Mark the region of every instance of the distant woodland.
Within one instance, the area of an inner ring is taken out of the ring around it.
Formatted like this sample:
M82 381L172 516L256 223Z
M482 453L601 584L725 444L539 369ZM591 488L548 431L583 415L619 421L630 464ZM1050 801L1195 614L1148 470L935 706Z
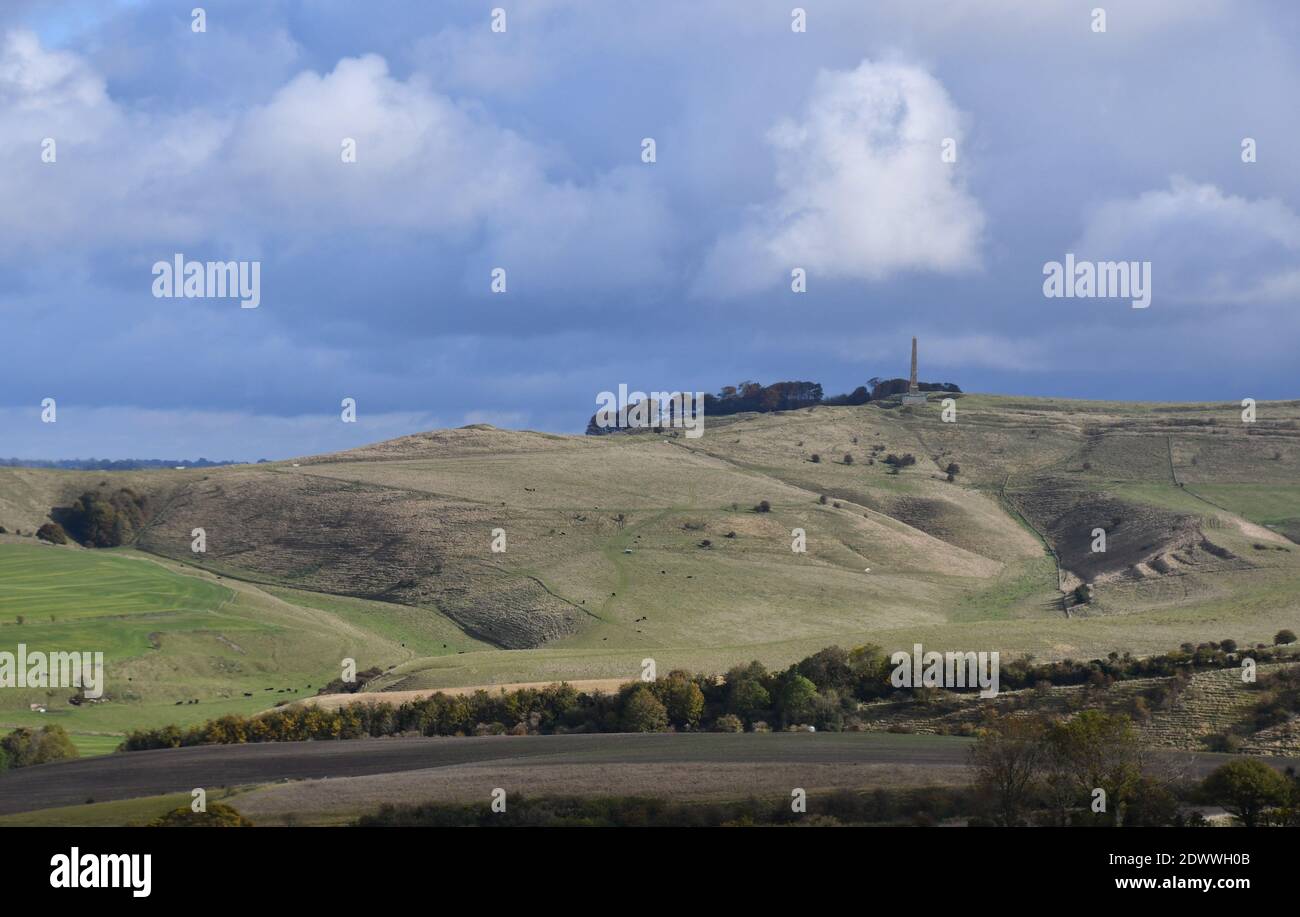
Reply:
M877 377L845 394L825 396L821 383L806 381L783 381L764 386L758 382L746 381L733 385L723 386L717 394L706 393L704 397L704 412L706 416L722 416L750 412L764 413L795 410L820 405L833 406L860 405L906 392L908 387L908 379L881 379ZM921 391L934 391L960 393L961 389L953 383L931 383L921 382L917 384ZM589 421L586 433L590 435L602 435L612 430L597 426L595 413Z

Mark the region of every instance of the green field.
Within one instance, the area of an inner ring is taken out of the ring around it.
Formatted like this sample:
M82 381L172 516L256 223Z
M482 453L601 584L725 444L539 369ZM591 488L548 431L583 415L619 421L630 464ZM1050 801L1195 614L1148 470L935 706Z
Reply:
M1188 488L1196 494L1245 518L1288 536L1291 540L1300 542L1300 482L1292 485L1238 483L1228 484L1203 484L1197 483Z
M342 658L355 658L359 668L394 665L414 657L479 647L446 620L426 611L279 589L274 596L246 583L224 581L128 550L96 551L8 543L0 545L0 646L14 653L20 642L30 650L104 652L106 694L102 702L70 705L71 688L7 689L0 693L0 724L11 727L60 723L70 732L82 755L112 752L124 732L137 727L198 723L227 712L252 713L278 703L314 694L323 684L339 675ZM30 704L45 704L45 713L30 711Z
M52 808L0 816L0 827L123 827L142 826L179 807L188 806L191 800L190 793L172 794L106 802L89 802L83 805Z
M31 623L43 622L62 623L100 617L115 617L216 610L234 594L218 584L188 577L178 577L156 563L123 562L121 555L113 552L87 552L49 548L39 545L12 545L0 550L0 622L13 623L20 617Z

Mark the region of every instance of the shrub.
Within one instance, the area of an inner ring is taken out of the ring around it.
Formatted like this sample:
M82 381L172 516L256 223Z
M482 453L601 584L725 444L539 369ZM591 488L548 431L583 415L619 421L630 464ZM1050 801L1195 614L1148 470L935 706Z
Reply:
M215 802L208 805L205 812L194 812L188 807L180 807L171 811L149 823L149 827L252 827L253 823L247 819L232 807L222 803Z
M770 512L771 507L769 501L763 500L755 507L755 512L764 513Z
M1282 629L1274 637L1274 643L1277 645L1288 645L1296 642L1297 638L1295 632L1289 629Z
M816 453L813 453L810 458L811 463L820 463L821 459L820 455Z
M844 465L852 465L854 461L853 457L851 453L845 453L843 460Z
M79 753L62 726L51 724L36 730L19 728L0 739L0 747L8 758L9 766L16 768L75 758L79 757Z
M1252 759L1229 762L1218 768L1205 779L1202 789L1207 798L1222 806L1238 818L1247 827L1255 827L1265 819L1269 808L1286 803L1289 787L1281 774L1259 761Z
M819 498L819 503L822 505L826 505L828 501L827 495L821 495Z
M666 708L658 699L647 685L637 685L628 695L624 703L623 718L624 727L630 732L664 732L668 726L668 717Z
M54 510L55 518L62 523L69 534L81 544L91 547L114 547L132 542L148 516L149 507L148 498L124 487L115 492L87 491L74 501L70 508Z
M47 522L38 529L36 534L39 539L50 543L62 545L68 543L68 537L62 526L54 522Z
M743 721L739 717L734 714L723 714L716 719L714 726L714 731L729 733L739 733L744 731Z

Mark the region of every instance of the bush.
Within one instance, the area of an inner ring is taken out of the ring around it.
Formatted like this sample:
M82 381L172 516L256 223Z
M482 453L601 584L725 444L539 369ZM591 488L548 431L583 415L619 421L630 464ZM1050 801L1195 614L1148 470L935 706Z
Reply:
M1207 798L1222 806L1238 818L1247 827L1254 827L1267 818L1267 812L1271 807L1285 804L1288 793L1288 783L1281 774L1256 759L1245 759L1228 763L1215 770L1203 781L1202 790Z
M47 725L38 730L19 728L0 739L0 748L8 758L9 766L15 768L47 763L55 761L78 758L79 754L63 727L58 725Z
M739 733L744 731L744 725L742 720L734 714L724 714L716 719L715 723L714 730L718 732L733 733Z
M73 538L85 546L94 547L115 547L131 542L143 526L149 511L148 498L127 488L122 488L115 492L87 491L74 501L70 508L53 510L55 517Z
M149 823L148 827L252 827L253 823L240 814L237 810L223 803L211 803L204 812L194 812L188 807L181 807L173 810Z
M54 522L47 522L37 530L36 535L39 539L50 543L62 545L68 543L68 537L62 526Z
M843 461L845 465L852 465L854 461L853 457L851 453L846 453L844 456Z
M632 732L664 732L668 726L667 710L648 686L643 684L635 687L628 695L624 704L623 721L625 729Z
M1274 637L1274 645L1288 645L1296 642L1297 637L1294 631L1287 629L1282 629Z
M771 507L769 501L763 500L755 507L755 512L764 513L770 512Z
M820 463L821 459L820 455L816 453L813 453L810 458L811 463Z

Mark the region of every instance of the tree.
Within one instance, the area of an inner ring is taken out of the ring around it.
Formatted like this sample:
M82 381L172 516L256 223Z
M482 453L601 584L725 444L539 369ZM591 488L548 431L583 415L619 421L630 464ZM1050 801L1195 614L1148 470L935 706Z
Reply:
M624 703L623 722L625 729L632 732L659 732L667 730L669 720L666 708L656 697L648 685L641 684L635 687L628 695Z
M79 757L79 753L62 726L51 724L36 730L19 728L0 739L0 747L7 756L11 767L23 767Z
M90 547L113 547L129 543L143 526L149 511L148 497L136 493L127 487L111 493L104 491L87 491L74 501L70 508L55 509L54 514L71 536L84 545Z
M1063 824L1069 807L1090 804L1096 789L1105 791L1107 822L1117 824L1122 805L1128 800L1141 777L1142 749L1129 717L1123 714L1107 714L1097 710L1086 710L1068 721L1050 726L1047 731L1049 756L1047 782L1052 789L1059 819Z
M703 714L705 699L703 693L687 672L680 670L674 670L664 679L655 682L651 688L664 707L669 721L676 727L693 727L698 725Z
M855 672L850 662L850 654L838 646L830 646L802 660L796 665L799 673L812 681L818 691L832 690L851 691L856 680Z
M852 465L854 461L853 455L850 453L845 453L843 461L844 465Z
M1223 765L1210 774L1201 786L1206 796L1232 813L1247 827L1257 827L1269 808L1284 804L1288 796L1288 786L1284 777L1276 771L1259 761L1252 759L1244 759Z
M1142 777L1135 789L1131 798L1123 813L1123 824L1127 827L1163 827L1177 824L1179 817L1179 801L1169 788L1151 777Z
M770 680L767 671L761 663L755 661L746 666L736 666L725 675L725 683L727 687L727 712L733 712L750 721L763 716L771 707L772 702L770 693L763 682Z
M792 668L782 679L778 695L779 705L783 721L787 724L802 722L812 713L817 696L817 688L815 684Z
M36 535L39 539L55 544L67 544L68 538L63 528L57 523L51 522L47 522L37 530Z
M1011 827L1021 824L1047 760L1047 749L1044 743L1044 728L1042 722L1026 717L1005 717L981 732L971 752L971 763L976 772L975 785L990 801L998 826Z
M1274 638L1275 645L1288 645L1296 642L1297 638L1295 632L1289 629L1283 629L1278 632Z

